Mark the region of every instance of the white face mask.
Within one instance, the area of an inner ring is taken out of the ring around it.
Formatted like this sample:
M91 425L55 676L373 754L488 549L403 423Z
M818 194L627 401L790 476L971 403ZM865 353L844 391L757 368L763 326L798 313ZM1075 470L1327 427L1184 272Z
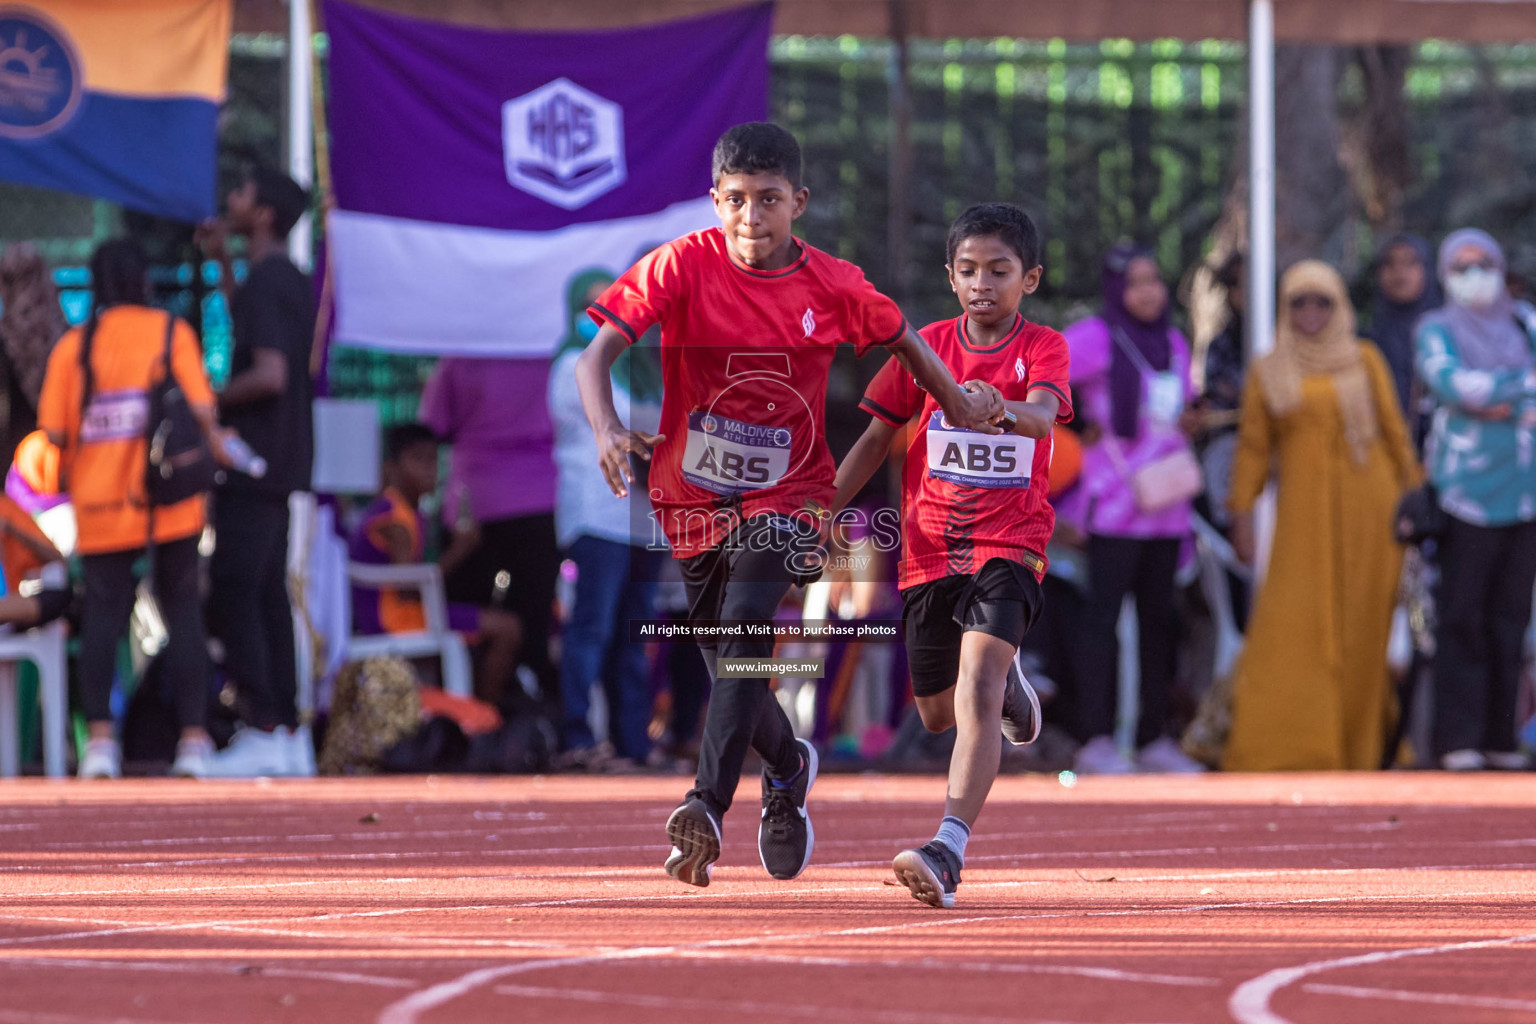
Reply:
M1485 308L1495 303L1506 288L1504 277L1495 271L1478 267L1472 267L1460 273L1448 275L1445 282L1447 295L1457 304L1476 309Z

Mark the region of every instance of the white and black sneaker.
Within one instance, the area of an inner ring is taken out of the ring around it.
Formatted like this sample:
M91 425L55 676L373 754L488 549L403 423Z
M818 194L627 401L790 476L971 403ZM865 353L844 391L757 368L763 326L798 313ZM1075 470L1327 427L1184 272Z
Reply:
M1004 737L1013 745L1020 746L1034 742L1039 737L1042 721L1042 714L1038 695L1023 673L1020 662L1020 656L1017 651L1009 666L1005 689L1001 724Z
M811 859L814 843L814 831L806 807L808 793L818 774L818 756L814 747L805 739L797 739L802 765L800 772L788 785L776 785L764 770L762 781L762 811L759 835L759 850L762 864L771 877L781 880L793 879L805 869Z
M904 850L894 858L893 868L899 882L907 887L915 899L936 908L953 908L960 878L961 862L954 852L942 842L934 840L917 849Z
M709 886L712 865L721 854L721 830L718 818L699 797L691 796L674 811L667 822L667 834L673 848L665 863L665 869L670 876L686 884L702 887Z

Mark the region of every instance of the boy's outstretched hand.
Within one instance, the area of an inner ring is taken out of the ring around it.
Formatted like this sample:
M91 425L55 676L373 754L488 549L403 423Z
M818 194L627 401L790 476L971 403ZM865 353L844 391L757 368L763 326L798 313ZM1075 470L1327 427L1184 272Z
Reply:
M653 448L665 440L665 435L644 433L620 428L616 428L601 433L597 436L601 469L610 488L617 497L628 497L628 488L634 481L634 473L628 461L628 454L632 453L647 461L651 460Z
M991 384L976 378L964 383L963 408L956 410L958 417L946 410L946 417L953 425L993 434L1001 433L1002 429L995 423L1003 414L1005 409L1001 393Z

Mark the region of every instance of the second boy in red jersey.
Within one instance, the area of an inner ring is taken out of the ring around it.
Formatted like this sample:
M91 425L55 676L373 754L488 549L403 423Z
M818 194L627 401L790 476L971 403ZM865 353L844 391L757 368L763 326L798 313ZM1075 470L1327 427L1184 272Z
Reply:
M839 510L882 463L895 430L918 416L903 477L903 556L899 570L914 696L925 726L936 733L957 727L944 817L934 841L896 856L894 871L916 898L934 906L953 906L967 841L997 773L1001 733L1018 746L1035 740L1040 726L1039 700L1016 665L1017 648L1041 610L1045 551L1055 523L1048 497L1052 426L1071 419L1068 348L1058 331L1028 322L1017 310L1023 297L1036 291L1041 274L1038 233L1026 214L1011 204L992 203L968 208L951 228L947 248L950 281L965 313L955 320L932 324L919 332L952 373L996 388L1017 420L1011 432L993 436L956 425L898 364L890 361L875 375L860 406L875 418L839 468L833 511Z
M1003 412L994 390L960 388L890 300L872 288L858 268L797 241L790 230L807 205L798 142L776 124L752 123L731 128L714 149L712 198L722 225L664 244L625 273L589 310L600 331L577 363L577 380L605 474L616 495L625 496L636 478L629 457L652 460L648 497L685 578L692 622L738 626L772 619L785 592L818 576L818 519L833 496L834 466L824 438L827 378L836 345L885 346L934 396L952 422L996 433L988 422ZM668 820L668 873L686 883L703 887L720 852L720 819L732 802L749 746L764 762L759 850L765 869L776 879L794 878L809 863L814 839L805 803L817 769L815 749L796 737L765 676L722 676L716 658L764 660L773 654L774 638L743 630L700 645L715 680L706 718L695 787ZM664 393L659 435L629 431L614 412L609 372L617 355L655 324L660 324Z

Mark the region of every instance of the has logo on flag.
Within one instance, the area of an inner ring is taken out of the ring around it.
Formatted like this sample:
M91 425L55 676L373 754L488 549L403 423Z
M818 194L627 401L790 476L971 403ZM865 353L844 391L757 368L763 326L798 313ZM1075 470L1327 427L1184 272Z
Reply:
M12 7L0 11L0 136L15 138L34 138L49 134L70 121L83 95L83 82L78 55L68 34L36 11Z
M503 139L507 178L512 186L564 209L573 210L583 207L627 180L622 107L562 77L503 104Z

